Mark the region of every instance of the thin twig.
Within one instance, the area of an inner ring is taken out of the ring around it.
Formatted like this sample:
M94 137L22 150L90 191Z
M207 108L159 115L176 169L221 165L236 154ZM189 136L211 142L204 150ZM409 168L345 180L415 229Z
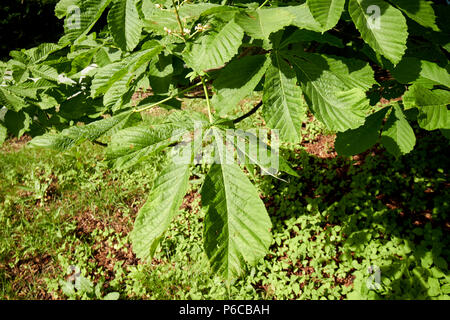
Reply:
M261 107L263 103L261 100L257 105L256 105L249 111L243 115L233 120L233 124L236 124L249 117L255 113Z

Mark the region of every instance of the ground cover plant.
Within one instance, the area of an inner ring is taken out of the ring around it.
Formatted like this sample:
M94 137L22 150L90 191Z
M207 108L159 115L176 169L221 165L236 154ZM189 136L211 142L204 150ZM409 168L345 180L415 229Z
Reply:
M213 297L322 298L364 297L375 298L448 298L446 235L448 203L446 158L440 158L448 147L449 121L448 27L444 22L449 7L434 1L318 0L294 2L225 2L105 0L61 0L55 7L56 16L65 20L65 34L58 43L45 43L33 49L10 52L12 59L0 65L0 101L4 107L0 125L0 142L10 135L20 137L26 133L34 137L30 145L38 149L46 146L63 154L74 149L81 158L86 139L106 148L104 164L98 158L92 166L106 166L120 176L141 168L148 180L133 175L133 184L149 185L148 198L133 219L135 224L127 237L117 240L108 254L117 255L125 238L131 240L126 255L152 264L170 251L174 259L191 259L186 252L198 254L195 259L211 268L192 268L205 273L194 286L181 276L165 271L181 283L171 283L171 291L149 292L137 282L128 283L122 269L115 263L111 272L116 275L107 288L121 287L118 291L102 292L102 281L87 278L88 266L78 287L48 280L47 285L69 297L102 298L135 297L179 297L188 292L191 298ZM320 164L299 150L297 145L307 140L303 126L309 127L318 119L324 134L312 136L325 144L305 146L322 157L328 154L326 143L333 141L328 134L336 133L332 161ZM33 202L44 203L53 178L44 182L34 175ZM157 288L163 280L164 272L144 278L147 273L139 268L130 273ZM364 279L367 270L388 275L370 289ZM204 97L201 109L181 107L180 97L190 98ZM389 214L398 211L424 228L413 229ZM186 216L179 215L187 196L195 200ZM158 118L150 112L162 107L171 111ZM426 166L416 158L435 154L436 163L426 157ZM177 233L187 227L191 243ZM91 256L92 241L79 256ZM350 157L363 154L356 169ZM87 227L87 234L96 237L95 228ZM224 282L226 286L213 286L210 281ZM62 267L73 266L62 257ZM263 149L270 157L261 157L258 151ZM112 241L103 227L105 242ZM241 107L246 98L254 104ZM5 212L11 207L5 196ZM415 187L402 193L406 185ZM200 217L191 213L197 207ZM307 280L298 283L299 275ZM83 160L77 163L83 170Z

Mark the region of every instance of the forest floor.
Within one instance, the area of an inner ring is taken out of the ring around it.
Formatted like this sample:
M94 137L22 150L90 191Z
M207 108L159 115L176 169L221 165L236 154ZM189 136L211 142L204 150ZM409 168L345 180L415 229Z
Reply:
M115 171L104 163L102 146L86 143L63 154L27 147L28 137L9 139L0 150L0 299L303 299L450 299L450 276L448 268L450 253L449 239L450 185L448 177L449 162L447 157L448 141L438 133L428 133L415 128L418 141L415 151L397 160L377 146L362 154L351 158L339 157L334 150L334 136L311 117L302 125L302 143L283 145L282 153L289 161L300 177L283 176L283 181L260 175L252 177L272 219L274 239L268 255L228 288L209 268L202 246L202 223L204 215L198 190L205 172L197 168L179 214L170 227L153 260L147 263L137 259L133 253L128 236L136 216L164 163L163 155L157 155L145 162L126 171ZM155 111L147 117L164 116L164 112ZM190 100L187 107L203 108ZM255 124L261 125L261 118L256 117Z

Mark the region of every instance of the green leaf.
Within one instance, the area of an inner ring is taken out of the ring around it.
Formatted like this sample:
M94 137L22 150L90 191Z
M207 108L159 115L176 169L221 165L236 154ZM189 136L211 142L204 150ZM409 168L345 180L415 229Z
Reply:
M399 63L406 49L406 41L408 36L406 20L400 11L383 0L374 0L370 1L364 0L349 0L348 10L353 21L356 27L359 31L364 41L376 51L391 61L394 65Z
M240 130L234 130L232 136L227 135L227 141L231 143L236 149L238 157L240 163L244 164L247 168L251 168L255 164L260 167L262 174L274 176L276 179L276 173L274 169L282 171L290 175L298 177L298 174L294 171L286 160L276 151L272 149L269 145L262 141L260 137L253 132ZM271 138L274 139L273 135Z
M298 79L301 84L307 102L315 116L321 121L330 129L338 131L345 131L349 129L354 129L360 126L364 123L365 113L369 106L369 102L365 95L365 91L373 81L373 74L365 67L350 72L351 68L343 62L330 57L313 54L301 54L301 57L289 57L289 61L296 67Z
M392 109L392 111L384 126L383 131L381 137L381 141L384 146L387 150L389 152L398 158L400 155L408 153L413 149L416 142L416 138L413 130L406 119L402 111L398 105L395 105Z
M430 28L435 31L440 31L436 24L436 16L433 8L430 1L420 0L414 0L416 1L408 0L391 0L391 2L402 10L410 18L425 27Z
M447 107L450 103L450 92L445 90L430 90L420 85L416 84L408 89L403 98L403 101L406 108L417 107L419 111L418 120L419 125L425 130L446 129L450 129L450 124L448 121L448 115L449 111Z
M112 0L77 0L75 6L80 9L67 13L65 21L65 36L61 37L60 43L63 44L74 41L82 35L86 35L90 31L97 21L101 16L103 12L108 6Z
M212 99L212 103L215 109L220 115L224 115L232 111L242 99L251 94L262 78L268 66L269 61L265 55L256 55L254 56L249 56L230 62L220 73L218 77L213 84L216 94Z
M306 0L311 13L317 22L318 21L320 23L324 31L332 28L336 25L339 20L345 5L345 0Z
M92 82L91 89L91 93L92 97L97 97L106 93L117 81L122 81L122 84L129 84L132 79L137 76L138 72L142 72L142 67L148 64L150 60L161 52L162 46L159 45L152 48L134 53L120 61L107 65L97 71ZM115 86L121 86L120 82Z
M435 63L411 57L406 57L392 70L392 74L399 83L407 84L414 82L422 85L426 87L431 87L434 85L443 85L450 88L450 75L448 71Z
M184 52L184 59L188 66L199 72L220 67L232 59L236 55L241 44L244 33L241 27L233 20L232 20L223 26L220 26L206 33L193 43L188 44Z
M315 41L320 43L324 43L341 48L344 48L344 46L341 39L332 35L328 33L321 34L321 33L303 29L298 29L287 38L280 44L280 48L284 48L293 43L308 42Z
M138 115L130 111L128 111L115 116L97 121L84 126L76 126L63 130L60 134L48 133L34 138L30 143L32 146L49 148L60 151L68 150L74 146L78 145L87 140L92 141L106 134L112 134L128 125L131 122L135 120Z
M293 17L291 24L301 29L305 29L317 32L321 32L325 31L320 24L320 23L315 20L306 2L304 4L297 6L293 6L283 7L283 9L289 12Z
M224 151L224 144L222 136L216 128L214 133L220 164L216 163L211 166L201 190L202 204L206 211L204 226L204 247L213 271L229 281L242 275L247 264L253 265L265 256L272 239L270 230L272 225L264 205L259 197L258 192L236 163L226 163Z
M114 167L121 169L130 167L144 160L156 152L168 146L177 140L178 136L172 136L173 132L171 126L158 126L154 128L140 126L123 129L112 135L111 142L106 150L106 160L114 160Z
M28 106L28 103L21 97L17 95L13 92L12 93L11 88L5 87L1 87L0 85L0 105L14 111L18 111Z
M136 0L117 0L113 5L108 14L108 25L115 43L124 51L133 51L138 44L141 36L142 26L136 6Z
M389 108L385 108L380 110L366 118L364 125L355 129L342 132L338 132L335 142L335 148L338 154L344 156L352 156L363 152L375 145L379 138L380 132L384 118Z
M272 33L282 29L286 26L290 25L293 19L293 15L291 14L283 8L266 8L262 9L258 9L254 11L247 11L236 15L236 21L248 35L256 39L269 39L269 37Z
M164 233L179 210L184 196L187 191L190 171L189 164L171 164L165 168L157 178L146 202L139 212L134 224L134 228L130 235L133 247L133 250L140 259L149 260L153 255Z
M300 142L300 131L303 119L306 112L306 108L303 102L301 89L297 84L296 76L294 71L282 58L276 51L272 56L272 63L268 68L266 75L264 86L263 105L262 113L267 125L270 128L279 130L281 139L285 141L294 142Z

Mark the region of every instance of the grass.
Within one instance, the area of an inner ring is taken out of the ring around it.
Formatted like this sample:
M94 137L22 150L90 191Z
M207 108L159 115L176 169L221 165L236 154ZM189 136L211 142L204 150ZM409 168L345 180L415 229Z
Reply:
M333 151L332 138L316 121L305 122L302 130L304 139L301 145L284 145L283 154L290 161L300 177L283 177L287 182L260 175L252 176L272 219L274 240L266 257L228 288L210 269L202 247L202 222L204 217L198 192L199 181L194 180L177 217L172 223L153 260L147 263L137 260L133 254L128 236L135 217L164 162L160 155L126 171L111 170L102 160L102 147L86 143L64 154L25 147L13 140L8 141L0 152L0 299L308 299L448 299L450 294L448 220L449 204L448 161L444 154L449 142L437 134L418 133L420 142L413 152L397 161L376 147L362 155L349 159L337 157ZM373 270L381 269L380 283L371 291L366 283L376 283L374 275L368 272L370 265ZM78 281L73 285L73 274L79 272ZM203 170L197 167L196 175L202 178ZM254 102L250 99L243 108L249 108ZM251 121L261 124L261 118L257 116Z

